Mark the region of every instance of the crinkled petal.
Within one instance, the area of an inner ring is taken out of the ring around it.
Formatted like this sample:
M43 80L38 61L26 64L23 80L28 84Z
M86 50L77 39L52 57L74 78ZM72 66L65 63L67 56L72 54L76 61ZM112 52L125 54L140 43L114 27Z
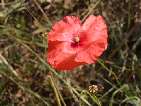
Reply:
M89 64L91 63L95 63L98 58L103 52L107 47L107 38L108 36L107 31L107 27L105 23L103 18L101 16L97 16L97 17L92 15L88 17L84 23L82 27L82 28L84 32L81 33L81 35L83 42L82 40L82 45L80 51L79 50L75 59L77 60L75 61L81 62L85 62Z
M104 41L97 41L89 45L77 53L77 56L76 54L75 60L78 62L84 62L88 64L95 63L98 58L103 52L105 49L106 51L107 45L107 40L102 40Z
M48 48L48 52L50 52L54 50L58 52L62 52L60 51L67 53L72 53L72 54L76 53L76 51L74 47L73 49L70 42L49 42L48 46L49 44Z
M70 71L75 68L83 64L86 64L82 62L79 62L75 61L74 57L75 59L75 56L73 56L71 57L65 58L64 61L62 61L53 68L55 68L59 70L60 71Z
M55 41L51 42L53 41L48 41L48 52L53 50L54 49L55 49L58 47L56 46L60 44L60 42Z
M101 39L107 39L108 36L107 31L107 27L103 18L101 17L103 16L97 16L97 17L92 15L88 17L84 23L82 27L82 28L86 33L86 34L87 39L85 40L87 44L89 41L90 43Z
M80 21L78 17L72 16L67 16L63 18L64 19L58 22L53 26L51 31L48 33L48 40L51 41L67 41L71 42L74 35L75 34L80 30Z
M94 29L94 28L98 30L101 30L107 28L107 27L104 20L102 16L98 16L90 15L85 21L83 24L82 28L84 29L82 30Z
M49 63L50 64L56 69L61 70L70 70L82 64L81 62L76 62L74 58L75 58L76 52L71 46L68 42L63 42L57 45L56 46L54 49L49 49L47 56L47 60Z
M87 29L91 28L92 25L93 27L93 25L96 21L96 16L92 15L90 15L85 21L83 24L82 28L84 29L82 30L89 30Z

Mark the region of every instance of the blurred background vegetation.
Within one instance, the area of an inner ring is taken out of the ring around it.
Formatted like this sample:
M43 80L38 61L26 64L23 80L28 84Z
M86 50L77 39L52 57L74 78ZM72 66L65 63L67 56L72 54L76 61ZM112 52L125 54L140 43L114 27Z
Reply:
M0 106L141 106L141 33L141 0L0 0ZM109 45L106 51L96 64L82 66L71 72L57 72L48 65L44 56L47 49L47 33L50 29L52 24L53 24L58 20L67 15L73 15L78 16L83 19L92 14L97 15L102 15L106 21L109 29Z

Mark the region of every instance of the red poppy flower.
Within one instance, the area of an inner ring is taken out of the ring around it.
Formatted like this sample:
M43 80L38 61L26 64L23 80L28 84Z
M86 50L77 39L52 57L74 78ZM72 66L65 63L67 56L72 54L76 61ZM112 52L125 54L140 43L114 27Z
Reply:
M81 22L78 17L72 16L67 16L63 18L63 19L56 23L55 24L52 28L52 29L48 34L48 50L47 59L50 65L52 65L53 68L60 70L71 70L76 67L84 64L88 64L95 63L98 58L103 52L107 47L107 38L108 36L107 31L107 27L102 16L95 16L91 15L86 19L84 23L81 23Z

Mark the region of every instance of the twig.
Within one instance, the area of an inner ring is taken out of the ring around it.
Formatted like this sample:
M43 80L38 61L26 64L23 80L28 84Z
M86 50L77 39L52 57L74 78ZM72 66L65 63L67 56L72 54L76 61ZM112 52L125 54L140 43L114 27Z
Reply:
M58 106L61 106L61 103L58 92L56 88L55 84L51 75L47 76L49 77L50 82L55 94Z
M43 10L39 4L36 0L33 0L34 2L42 13L46 20L49 20L46 14Z
M52 80L54 83L59 96L61 101L62 101L63 105L64 106L66 106L66 104L59 90L58 89L57 84L56 86L55 81L51 72L51 76Z
M10 66L8 62L5 58L5 56L4 58L0 52L0 61L4 63L11 71L18 79L20 79L17 72L15 71L11 65Z
M2 9L3 8L5 8L5 4L4 0L1 0Z
M93 7L90 8L88 12L84 17L82 20L83 23L84 21L93 11L101 1L102 0L98 0L93 6Z

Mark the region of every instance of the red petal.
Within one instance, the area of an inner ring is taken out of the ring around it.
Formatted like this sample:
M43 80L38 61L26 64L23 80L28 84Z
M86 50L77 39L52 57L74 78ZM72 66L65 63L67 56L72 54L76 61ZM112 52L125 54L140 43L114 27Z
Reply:
M93 43L88 46L85 47L85 48L78 52L78 54L76 56L75 60L78 62L84 62L88 64L95 63L98 58L103 52L107 47L107 41L105 40L100 40L102 41L97 41Z
M55 42L48 41L48 52L54 50L52 49L56 49L58 44L60 44L60 42L54 41Z
M107 27L105 23L103 18L100 16L92 16L92 15L88 17L84 23L82 27L82 29L86 32L83 34L82 32L82 36L84 36L83 45L81 48L84 48L80 51L79 51L75 59L76 59L77 62L84 62L89 64L91 63L95 63L98 58L103 52L107 47L107 38L108 36L107 31Z
M104 29L107 27L104 20L102 16L98 16L90 15L85 21L83 24L83 30L86 30L95 28L99 30Z
M87 29L91 28L91 25L92 27L95 21L96 23L96 16L92 15L90 15L85 21L82 27L84 31L85 30L89 30Z
M86 31L87 35L86 34L87 38L87 44L88 42L92 42L102 39L107 39L108 36L107 31L107 27L105 23L103 18L101 17L103 16L97 16L97 17L92 15L88 17L84 23L82 27L83 30Z
M70 41L68 42L72 41L73 35L74 34L76 34L80 29L80 21L78 17L72 16L68 16L64 17L64 19L58 22L53 26L52 31L49 32L48 36L48 40L53 41Z
M61 70L68 70L72 69L81 64L80 62L75 62L74 59L76 52L77 51L73 50L73 47L72 49L70 43L66 42L63 42L57 45L56 46L55 48L48 52L47 61L48 59L49 64L50 64L55 68Z
M62 61L53 68L55 68L59 70L60 71L70 71L75 68L83 64L84 64L86 63L78 62L74 61L74 56L70 57L67 58L63 60L65 61Z

